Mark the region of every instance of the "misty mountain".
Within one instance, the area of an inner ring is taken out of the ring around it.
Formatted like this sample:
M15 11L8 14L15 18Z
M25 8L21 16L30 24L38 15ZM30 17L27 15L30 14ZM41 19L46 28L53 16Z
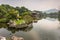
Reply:
M54 13L60 11L57 9L50 9L43 12L50 13Z

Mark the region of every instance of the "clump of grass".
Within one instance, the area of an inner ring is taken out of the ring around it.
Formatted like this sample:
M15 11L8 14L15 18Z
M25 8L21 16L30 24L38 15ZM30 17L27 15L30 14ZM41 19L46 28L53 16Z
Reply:
M22 24L26 22L22 19L18 20L15 20L16 24Z

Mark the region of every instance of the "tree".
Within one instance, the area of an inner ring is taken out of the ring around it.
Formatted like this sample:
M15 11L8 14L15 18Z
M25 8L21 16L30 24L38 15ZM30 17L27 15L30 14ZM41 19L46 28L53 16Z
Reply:
M9 19L18 19L19 15L19 12L17 10L13 9L12 8L9 12L9 16L8 14Z
M23 6L20 8L21 7L16 7L16 11L17 9L19 11L19 15L22 15L26 12L30 12L30 10L29 10Z
M33 19L30 15L26 15L22 18L24 19L26 23L30 23L34 20Z

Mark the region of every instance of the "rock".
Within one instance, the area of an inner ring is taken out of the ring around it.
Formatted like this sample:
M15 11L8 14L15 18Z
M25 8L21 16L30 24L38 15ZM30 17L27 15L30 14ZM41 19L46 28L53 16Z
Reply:
M10 24L9 27L20 28L24 28L32 26L31 24L25 24L27 23L23 24L20 24L16 25Z
M0 35L0 40L6 40L6 38L1 36Z
M10 19L9 23L6 23L10 26L8 27L16 27L16 22L11 20Z
M10 25L9 26L9 27L20 28L25 28L31 26L30 24L32 23L27 24L29 23L17 24L15 23L17 22L10 20L10 22L6 24Z
M24 40L24 38L22 37L12 36L12 38L10 39L15 40Z
M37 23L38 20L35 20L32 22Z

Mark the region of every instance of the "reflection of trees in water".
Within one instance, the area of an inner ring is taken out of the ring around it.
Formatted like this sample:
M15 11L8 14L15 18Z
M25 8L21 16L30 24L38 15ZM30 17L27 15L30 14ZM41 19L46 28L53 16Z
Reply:
M60 21L60 17L58 17L59 22Z
M31 26L32 27L21 28L17 28L7 27L7 30L12 31L10 32L14 33L18 31L22 31L26 32L31 30L33 27Z
M60 22L60 10L58 13L58 19Z
M8 25L5 23L0 23L0 28L6 28Z
M60 30L60 15L58 15L59 27Z
M58 19L60 22L60 15L58 15Z
M18 31L24 31L25 32L30 31L33 27L31 24L30 26L23 28L18 28L8 27L8 25L4 23L0 23L0 28L6 28L9 32L10 30L13 34L14 33Z

